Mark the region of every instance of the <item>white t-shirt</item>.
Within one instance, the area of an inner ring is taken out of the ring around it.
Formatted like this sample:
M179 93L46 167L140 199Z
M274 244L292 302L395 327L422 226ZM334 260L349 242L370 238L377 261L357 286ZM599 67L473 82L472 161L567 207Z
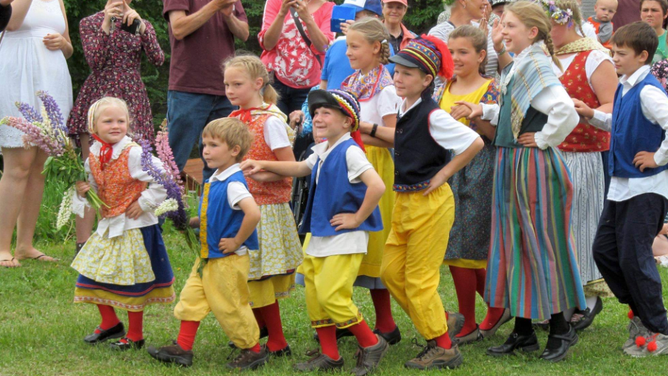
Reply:
M369 101L360 102L360 116L361 120L367 122L384 126L383 117L390 115L396 115L401 104L402 100L397 94L394 86L389 86L384 88L381 92L374 96Z
M584 32L584 36L592 39L598 41L598 38L596 32L595 26L590 23L590 22L587 21L582 24L582 31ZM578 34L581 34L579 29L576 28Z
M602 62L608 61L612 64L612 59L609 54L599 50L592 50L590 54L589 54L585 63L585 71L587 80L591 89L594 90L594 89L591 83L591 77ZM577 54L578 53L564 56L557 56L562 65L564 71L561 71L553 62L552 67L554 72L559 78L565 72L574 60Z
M316 257L324 257L336 255L366 253L368 244L368 231L353 231L331 236L312 236L305 254ZM346 160L348 171L348 179L351 184L361 183L360 176L366 171L373 168L361 148L353 147L349 147L346 152ZM312 169L320 157L319 166L321 166L333 149L343 142L351 138L349 134L345 134L329 149L327 141L314 146L312 155L307 158L306 163ZM317 184L319 177L320 167L315 179Z
M292 145L290 141L286 130L287 124L277 117L275 116L269 116L265 122L264 127L264 139L266 143L272 151L282 148L287 147L291 147Z

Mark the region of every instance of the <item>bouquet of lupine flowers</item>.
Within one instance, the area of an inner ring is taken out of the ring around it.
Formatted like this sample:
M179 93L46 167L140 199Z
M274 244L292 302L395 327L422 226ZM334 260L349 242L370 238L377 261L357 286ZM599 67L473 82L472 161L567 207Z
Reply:
M63 116L54 98L44 91L37 91L37 95L43 103L40 113L28 104L16 102L16 105L24 118L12 117L6 117L0 120L0 124L5 124L23 132L23 142L26 147L37 146L49 156L45 164L44 173L48 179L57 179L66 183L67 188L58 215L57 228L60 229L68 220L71 214L71 196L74 192L74 186L77 181L86 181L87 177L82 160L79 157L75 146L67 133L67 129L63 123ZM99 210L102 206L106 206L94 191L90 190L86 194L89 203L95 210Z
M168 133L164 122L160 130L157 135L155 142L157 154L163 165L164 171L153 164L152 157L152 153L153 149L149 141L143 139L138 142L142 148L142 156L141 161L142 169L150 175L155 181L163 186L167 192L167 199L155 209L155 214L161 218L167 218L171 219L176 229L183 232L187 246L199 255L199 241L194 231L189 225L185 192L178 169L174 161L173 154L168 142Z

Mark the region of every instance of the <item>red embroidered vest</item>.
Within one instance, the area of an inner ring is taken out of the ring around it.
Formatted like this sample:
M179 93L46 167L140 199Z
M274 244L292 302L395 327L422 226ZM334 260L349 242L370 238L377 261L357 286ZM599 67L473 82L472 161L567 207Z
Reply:
M249 190L258 205L265 205L287 203L290 201L292 186L292 178L287 178L273 182L258 182L250 178L247 179ZM247 124L254 138L251 148L244 158L244 160L249 159L257 160L274 161L278 160L273 152L265 141L264 132L264 125L268 118L274 115L265 114L264 115L254 116L251 122Z
M102 206L101 211L102 218L108 218L117 216L124 213L129 206L140 197L142 192L146 189L146 183L132 178L128 166L129 152L133 145L130 144L123 150L121 154L116 160L112 160L101 169L99 158L91 153L89 159L90 168L94 178L98 186L98 196L109 208Z
M586 77L585 65L587 58L592 50L578 53L568 68L560 78L560 80L570 97L581 100L591 108L597 108L601 105L597 97L591 88ZM610 136L609 132L604 131L585 123L580 123L577 126L559 147L560 151L573 152L597 152L609 150L610 140Z

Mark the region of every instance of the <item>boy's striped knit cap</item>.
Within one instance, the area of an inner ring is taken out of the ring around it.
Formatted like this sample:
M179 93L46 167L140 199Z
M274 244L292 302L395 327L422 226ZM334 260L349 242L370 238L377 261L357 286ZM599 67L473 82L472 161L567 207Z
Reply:
M351 132L358 130L360 119L360 105L355 95L347 91L334 89L329 91L321 90L313 90L308 95L308 106L311 117L313 117L316 109L322 107L334 108L339 110L345 115L352 119Z
M454 66L450 52L445 42L433 36L423 35L419 38L412 39L407 46L389 59L393 63L412 68L418 68L434 77L439 76L448 79L452 78Z

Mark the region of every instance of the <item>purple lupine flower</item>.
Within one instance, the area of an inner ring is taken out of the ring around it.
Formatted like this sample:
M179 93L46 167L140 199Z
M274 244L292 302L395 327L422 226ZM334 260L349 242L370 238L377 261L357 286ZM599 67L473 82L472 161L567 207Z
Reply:
M28 104L20 102L16 102L15 104L18 109L26 120L31 123L36 122L43 122L43 119L39 112L35 110L35 108Z
M165 131L159 131L156 137L155 143L158 156L163 163L166 170L173 178L177 183L181 181L181 177L177 166L174 160L173 153L168 141L168 133Z
M49 95L47 91L38 91L37 96L43 101L44 107L53 127L58 128L67 133L67 129L63 122L63 117L58 105L53 97Z

